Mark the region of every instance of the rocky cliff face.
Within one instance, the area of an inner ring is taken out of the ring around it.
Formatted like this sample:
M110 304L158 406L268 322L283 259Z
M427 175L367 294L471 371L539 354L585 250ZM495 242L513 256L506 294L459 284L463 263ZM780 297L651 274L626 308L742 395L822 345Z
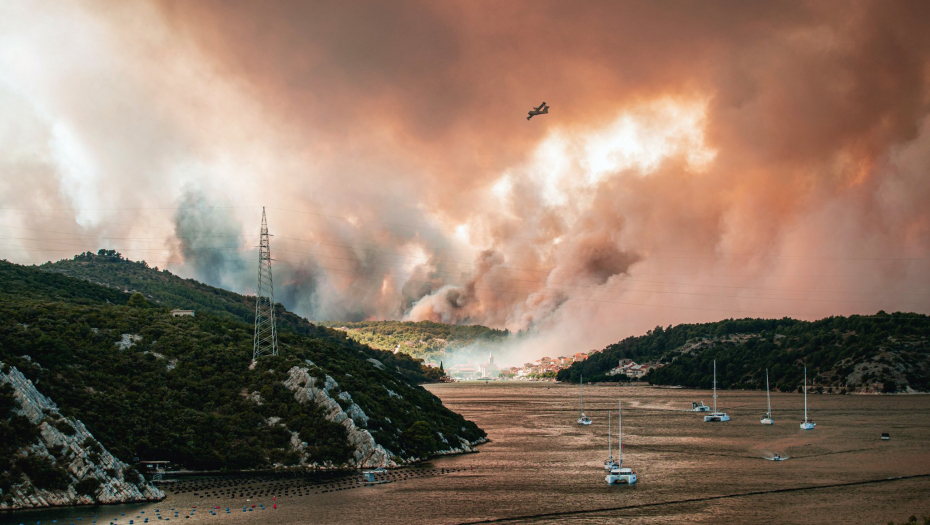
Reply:
M302 403L316 403L324 409L327 419L342 425L346 428L349 444L355 449L347 465L354 468L393 467L399 466L391 457L391 453L376 443L372 435L366 430L357 426L355 421L365 424L368 419L363 410L351 400L351 396L345 392L338 394L350 403L348 410L344 410L330 394L338 385L331 377L326 376L325 382L319 381L308 373L308 368L294 366L288 372L289 376L284 385L294 392L295 399ZM298 452L302 452L300 443L298 443Z
M113 456L90 434L81 421L64 417L58 411L56 404L42 394L14 367L7 367L0 363L0 386L9 385L12 389L12 418L24 417L28 422L18 419L24 424L37 430L35 439L19 447L9 459L12 467L6 474L6 491L0 488L0 509L7 509L101 503L118 503L140 501L155 501L165 498L164 493L149 483L131 467Z
M402 451L391 451L378 444L370 432L364 428L367 424L369 419L362 408L355 403L348 392L339 391L338 385L332 377L326 375L324 380L320 380L309 373L309 368L293 366L288 372L284 385L294 392L295 399L301 403L314 403L320 406L326 414L326 419L342 425L346 428L349 443L354 449L352 456L344 467L357 468L395 467L422 459ZM441 433L437 436L448 448L435 452L436 455L443 455L474 452L473 445L485 442L486 437L472 442L457 437L458 443L450 443ZM292 441L292 445L305 459L307 455L296 434ZM312 363L307 364L312 367Z

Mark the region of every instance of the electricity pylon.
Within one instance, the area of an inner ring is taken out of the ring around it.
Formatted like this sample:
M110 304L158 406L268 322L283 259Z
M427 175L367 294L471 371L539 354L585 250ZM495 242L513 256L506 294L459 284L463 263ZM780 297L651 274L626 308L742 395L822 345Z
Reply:
M278 355L275 319L272 275L269 237L264 207L263 208L261 231L258 276L258 284L256 294L255 325L253 344L253 361L264 355Z

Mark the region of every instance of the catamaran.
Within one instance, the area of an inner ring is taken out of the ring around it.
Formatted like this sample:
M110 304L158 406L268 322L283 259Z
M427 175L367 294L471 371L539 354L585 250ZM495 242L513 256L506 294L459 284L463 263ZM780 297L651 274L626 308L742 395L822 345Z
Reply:
M630 468L622 466L622 425L621 402L618 400L618 459L616 467L611 468L604 480L609 484L626 484L631 485L636 483L637 479L636 472Z
M587 425L593 424L591 418L587 417L584 412L583 403L583 378L584 377L580 376L580 401L581 415L579 419L577 420L578 424Z
M769 387L769 382L768 371L766 368L766 384L767 396L768 410L766 414L764 415L760 421L761 424L766 425L773 425L774 421L771 416L771 407Z
M611 427L610 412L608 412L608 457L604 463L604 467L608 472L615 468L619 467L619 465L614 459L612 454L611 441Z
M813 429L816 425L816 423L812 422L808 415L807 390L807 385L806 366L804 369L804 421L800 424L800 428L804 430L809 430Z
M691 411L696 412L709 412L711 408L702 402L692 402L692 407Z
M714 392L713 396L714 402L713 411L711 414L704 416L704 422L725 422L730 420L730 417L724 412L718 412L717 407L716 378L716 361L714 360L714 376L713 384Z

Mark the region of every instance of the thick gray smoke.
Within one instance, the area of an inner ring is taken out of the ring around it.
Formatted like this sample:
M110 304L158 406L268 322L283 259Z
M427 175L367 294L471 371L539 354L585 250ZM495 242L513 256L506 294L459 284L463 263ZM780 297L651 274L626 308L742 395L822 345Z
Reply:
M199 192L188 190L180 201L175 217L175 236L177 240L180 258L192 271L195 279L210 285L233 290L254 290L257 272L257 251L246 248L250 243L253 247L258 245L258 234L250 240L243 235L243 229L237 218L224 208L216 207ZM248 259L256 260L250 265Z
M30 263L106 247L236 291L253 292L261 205L268 209L277 298L300 314L320 320L406 319L477 323L533 333L515 342L514 355L563 355L595 348L660 325L750 316L810 318L900 310L930 312L930 91L930 11L923 2L787 3L509 2L373 3L125 2L110 4L41 1L0 4L0 199L1 256ZM545 99L551 113L526 122L525 111Z

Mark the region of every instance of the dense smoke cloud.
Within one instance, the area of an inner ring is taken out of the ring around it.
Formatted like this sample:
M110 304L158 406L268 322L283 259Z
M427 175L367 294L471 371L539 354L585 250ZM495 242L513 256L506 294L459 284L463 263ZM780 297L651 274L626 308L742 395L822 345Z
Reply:
M178 241L179 259L187 262L194 273L194 278L209 285L231 289L242 289L250 283L254 286L255 276L249 279L246 271L252 268L246 260L246 252L242 252L242 226L228 209L211 207L204 195L193 191L188 191L182 196L175 217L175 235ZM253 250L255 256L248 258L257 260L257 250Z
M436 2L368 3L325 2L170 2L6 4L0 9L0 170L2 256L20 262L38 262L104 246L237 291L252 292L261 205L269 210L277 300L314 320L423 319L532 331L514 352L563 354L589 350L659 325L748 316L816 318L829 315L898 310L930 312L930 176L930 13L921 2L801 3ZM545 100L551 113L526 122L524 112Z

